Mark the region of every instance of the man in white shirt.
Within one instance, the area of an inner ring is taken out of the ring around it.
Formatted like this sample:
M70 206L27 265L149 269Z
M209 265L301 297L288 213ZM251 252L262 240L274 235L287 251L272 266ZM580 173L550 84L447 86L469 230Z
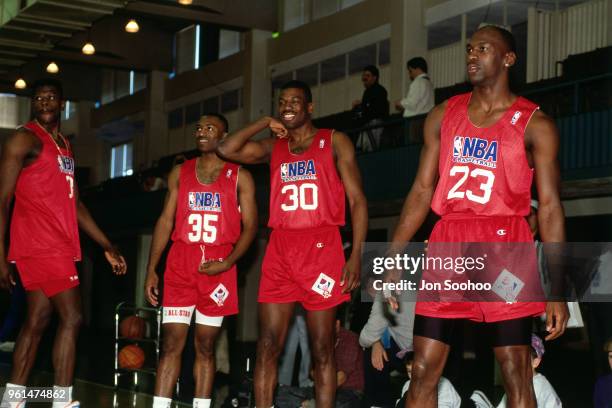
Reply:
M403 111L403 118L410 118L415 116L427 114L434 106L434 89L430 79L427 75L428 68L425 59L421 57L416 57L411 59L407 63L407 68L411 82L408 92L405 98L395 102L395 106L398 111ZM409 140L412 142L422 141L422 129L424 118L409 121Z
M408 118L414 116L428 113L434 107L434 91L433 86L427 74L427 63L424 58L420 57L411 58L407 63L407 68L411 82L408 92L405 98L395 103L396 109L403 112L403 117Z

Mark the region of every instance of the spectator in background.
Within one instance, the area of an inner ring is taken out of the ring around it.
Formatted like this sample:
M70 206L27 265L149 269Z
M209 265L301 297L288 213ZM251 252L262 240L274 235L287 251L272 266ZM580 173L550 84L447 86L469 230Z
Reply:
M554 389L545 376L536 371L542 361L545 350L544 344L542 340L539 336L532 334L531 345L531 355L533 382L533 387L536 397L537 407L542 408L561 408L562 404ZM474 403L477 408L493 408L493 406L486 396L481 391L475 390L470 398ZM497 408L507 408L507 396L504 395Z
M461 398L451 382L445 377L441 376L438 385L438 399L437 404L438 408L460 408L461 404ZM396 404L396 408L404 407L407 396L407 392L409 388L412 368L413 360L413 353L411 353L405 357L406 363L406 370L408 378L403 387L401 393L402 397Z
M353 332L342 327L340 320L336 320L336 334L335 355L337 375L336 408L359 408L364 390L363 352L359 344L359 336Z
M612 372L609 372L601 377L600 376L595 385L593 398L594 400L594 408L608 408L612 407ZM610 369L612 370L612 338L610 338L605 345L604 350L606 353Z
M144 179L142 183L142 187L143 191L147 192L151 192L161 190L167 188L167 184L165 180L158 175L156 171L150 170L144 173Z
M354 100L352 106L358 126L372 126L381 125L383 120L389 115L389 104L387 91L379 82L379 71L377 67L373 65L369 65L364 68L362 75L362 81L365 88L361 100ZM365 130L359 134L356 144L358 149L365 151L370 151L377 150L380 146L381 137L383 129L382 127Z
M412 338L414 319L414 310L415 304L411 302L401 302L398 311L393 310L378 297L374 301L370 315L360 334L359 341L360 345L365 348L363 364L365 376L365 400L367 406L392 407L396 404L391 388L390 374L393 369L403 371L405 366L403 358L406 353L412 351Z
M403 112L404 119L409 119L419 115L426 115L434 106L434 89L430 79L427 74L428 70L427 63L425 59L421 57L416 57L407 61L407 68L411 83L406 97L400 100L395 102L395 107L398 111ZM407 126L409 141L413 143L422 141L424 118L420 119L408 120Z

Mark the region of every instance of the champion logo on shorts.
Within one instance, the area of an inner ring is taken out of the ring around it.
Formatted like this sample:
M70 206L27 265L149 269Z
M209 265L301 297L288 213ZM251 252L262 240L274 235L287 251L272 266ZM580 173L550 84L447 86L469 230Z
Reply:
M324 246L325 245L321 242L317 242L316 247L319 248L323 248Z
M232 174L232 169L228 169L226 173L226 178L230 178Z
M501 229L497 230L497 235L502 236L503 236L507 235L507 230L505 229Z
M319 276L313 285L312 290L327 299L327 298L331 297L331 293L333 288L335 284L335 280L321 272Z
M214 289L214 291L210 294L210 298L220 307L224 305L224 301L228 298L229 292L225 286L221 283Z
M325 139L321 139L319 143L319 148L322 149L324 148L325 143Z
M516 124L519 119L521 115L521 113L520 111L516 111L513 116L511 120L511 124L513 125L517 125Z
M74 276L70 276L69 279L71 282L78 281L79 279L78 275L72 275Z

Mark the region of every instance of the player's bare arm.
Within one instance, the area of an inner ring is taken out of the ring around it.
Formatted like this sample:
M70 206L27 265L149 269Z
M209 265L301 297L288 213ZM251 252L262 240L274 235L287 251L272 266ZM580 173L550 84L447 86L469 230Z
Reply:
M14 278L11 276L7 258L6 248L4 244L6 236L10 206L13 198L18 177L21 171L33 157L41 148L41 143L32 133L26 130L20 129L8 138L3 145L0 157L0 244L0 283L0 287L4 289L10 289L15 283Z
M355 157L355 153L353 145L347 135L341 132L334 132L332 140L336 161L337 168L343 183L348 200L351 213L353 236L353 244L351 254L344 267L342 280L340 284L343 286L343 293L349 292L359 286L360 272L360 268L361 244L365 241L368 225L368 215L367 202L362 187L362 182L360 172Z
M535 180L540 205L537 213L540 237L543 242L565 242L564 214L560 196L560 171L557 158L559 147L558 131L553 120L541 111L536 111L525 131L525 141L535 172ZM548 340L556 338L564 333L569 316L566 302L548 302L546 309Z
M438 178L438 168L440 144L440 133L442 120L446 106L446 102L434 107L427 116L424 127L424 144L420 154L418 170L411 188L403 206L399 222L394 233L392 241L394 246L402 246L411 239L421 226L428 214Z
M153 234L147 267L147 275L145 283L145 296L149 302L154 306L158 306L159 300L158 301L159 289L158 291L159 278L156 270L164 250L170 238L174 224L179 186L179 180L181 164L173 168L168 177L168 189L166 194L162 212L156 223Z
M200 272L210 275L214 275L230 269L244 254L248 249L252 242L256 234L258 225L258 219L256 202L255 197L255 184L252 175L245 169L241 167L238 177L238 197L240 208L242 227L241 234L232 251L223 261L213 261L205 263L200 266Z
M275 140L271 138L266 138L257 141L249 140L254 136L264 130L269 128L276 134L280 136L286 135L287 131L281 123L272 117L265 116L251 123L245 127L231 134L223 139L219 144L217 151L219 155L231 161L247 164L253 164L269 162Z
M127 265L123 257L115 245L113 245L105 234L98 226L89 211L79 197L78 189L75 188L76 200L76 207L77 221L80 229L81 229L93 240L103 248L105 257L111 266L114 274L119 275L125 274L127 270Z

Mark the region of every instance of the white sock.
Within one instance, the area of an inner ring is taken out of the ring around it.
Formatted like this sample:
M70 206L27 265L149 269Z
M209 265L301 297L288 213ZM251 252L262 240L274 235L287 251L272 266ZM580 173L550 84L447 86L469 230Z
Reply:
M154 396L153 400L153 404L152 408L169 408L171 407L172 399L163 397Z
M71 402L72 402L72 392L73 386L63 386L53 385L53 393L58 397L53 400L52 408L63 408Z
M14 391L19 391L27 389L25 385L21 385L9 383L6 383L6 387L4 393L2 397L1 403L3 407L5 406L8 408L17 408L19 404L21 404L25 399L19 399L11 398L9 394L9 389L12 389ZM25 404L20 405L25 407Z
M194 398L193 401L193 408L210 408L212 399L208 398Z

